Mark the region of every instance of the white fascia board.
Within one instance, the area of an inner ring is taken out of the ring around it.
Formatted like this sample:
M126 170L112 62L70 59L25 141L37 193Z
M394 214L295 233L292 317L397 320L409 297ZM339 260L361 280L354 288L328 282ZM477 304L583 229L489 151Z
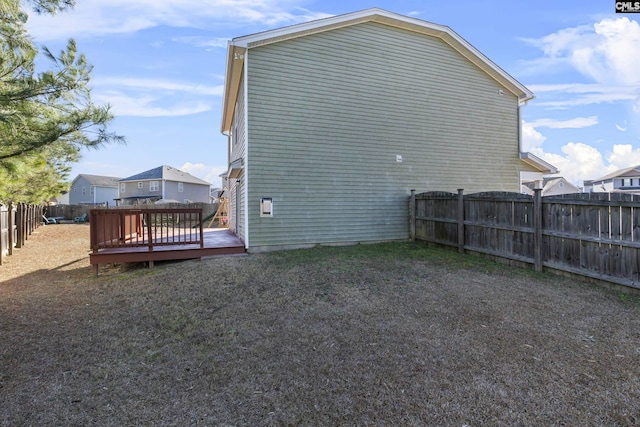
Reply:
M536 168L545 174L556 174L560 172L556 167L549 163L543 160L529 152L520 152L520 159L526 163Z

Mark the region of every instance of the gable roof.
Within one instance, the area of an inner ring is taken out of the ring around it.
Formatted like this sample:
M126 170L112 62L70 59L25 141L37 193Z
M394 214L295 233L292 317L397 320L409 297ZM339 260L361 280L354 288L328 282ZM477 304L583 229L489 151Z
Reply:
M245 54L247 49L279 42L367 22L374 22L407 30L441 39L516 96L522 103L534 98L533 93L494 63L449 27L394 13L378 8L371 8L364 10L345 14L239 37L235 38L229 42L226 69L222 124L222 132L229 132L241 80Z
M196 184L207 185L211 185L209 182L193 176L188 173L169 166L163 165L137 174L120 180L120 182L132 181L155 180L164 180Z
M621 177L625 177L629 176L632 177L636 177L640 175L640 165L636 165L628 168L621 169L606 175L598 179L590 181L591 183L595 183L610 180L614 178Z
M566 186L571 188L578 192L581 190L563 177L544 177L543 180L543 192L546 190L551 190L555 186L561 183Z
M553 165L545 161L529 152L520 152L520 159L527 164L533 167L539 171L543 173L550 174L554 174L559 173L559 170Z
M118 177L103 176L84 174L79 174L72 182L72 186L79 178L83 178L91 185L99 187L111 187L118 188L118 182L122 179Z

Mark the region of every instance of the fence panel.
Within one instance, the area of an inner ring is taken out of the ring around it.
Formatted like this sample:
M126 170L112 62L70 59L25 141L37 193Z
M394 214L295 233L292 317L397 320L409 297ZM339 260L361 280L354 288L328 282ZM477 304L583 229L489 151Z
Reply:
M9 207L4 205L0 205L0 266L3 262L3 258L9 255L9 232L10 234L9 225Z
M538 198L520 194L495 192L464 195L460 189L458 194L436 192L417 194L415 198L414 214L415 239L453 246L498 257L535 264L537 270L546 267L582 275L640 289L640 196L624 194L595 193L554 196ZM461 216L457 206L463 206ZM536 220L536 211L540 216Z
M14 248L21 248L30 235L42 224L41 216L43 211L41 206L33 205L29 205L20 203L17 205L8 204L8 206L0 204L0 266L4 258L13 254Z
M534 234L533 223L533 199L529 196L515 193L495 192L485 192L464 196L464 223L465 237L464 248L475 251L520 261L533 262L534 258L533 245Z
M416 220L415 229L416 238L420 240L428 241L445 245L456 246L458 243L457 218L457 205L458 197L456 194L445 192L433 192L416 195L416 205L415 216Z

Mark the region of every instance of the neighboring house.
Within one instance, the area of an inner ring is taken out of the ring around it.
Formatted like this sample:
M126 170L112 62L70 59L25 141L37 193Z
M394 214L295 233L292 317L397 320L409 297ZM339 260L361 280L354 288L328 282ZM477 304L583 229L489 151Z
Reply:
M195 202L210 203L210 183L172 167L165 165L119 180L119 205L132 205L142 203L152 203L162 199L166 201L176 201L182 203L190 203Z
M118 181L122 178L114 177L83 174L79 174L72 182L68 198L68 204L72 205L87 204L105 204L113 206L118 196Z
M64 193L60 195L57 197L51 198L49 202L49 205L69 205L69 192L64 192Z
M545 177L542 182L542 186L537 183L539 182L523 182L522 189L522 193L533 195L536 188L542 188L541 195L546 196L580 193L580 189L562 177Z
M619 170L604 176L596 180L584 181L584 192L615 192L636 193L640 194L640 165L636 165L631 167Z
M492 190L520 192L520 172L554 173L558 170L520 150L520 109L534 94L449 28L375 8L236 38L229 42L223 105L222 132L228 136L229 161L228 174L230 228L243 240L249 252L312 246L316 244L343 244L407 239L409 235L408 204L411 189L474 192Z

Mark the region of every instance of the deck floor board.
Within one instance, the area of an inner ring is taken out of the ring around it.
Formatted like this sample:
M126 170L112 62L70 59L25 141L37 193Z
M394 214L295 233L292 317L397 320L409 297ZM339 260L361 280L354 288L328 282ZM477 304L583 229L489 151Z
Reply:
M156 246L151 250L146 246L117 248L106 248L90 253L90 261L98 274L98 265L103 264L129 262L146 262L189 259L194 259L219 255L229 255L245 253L244 243L228 229L216 229L204 228L203 233L203 248L198 244L183 244Z

